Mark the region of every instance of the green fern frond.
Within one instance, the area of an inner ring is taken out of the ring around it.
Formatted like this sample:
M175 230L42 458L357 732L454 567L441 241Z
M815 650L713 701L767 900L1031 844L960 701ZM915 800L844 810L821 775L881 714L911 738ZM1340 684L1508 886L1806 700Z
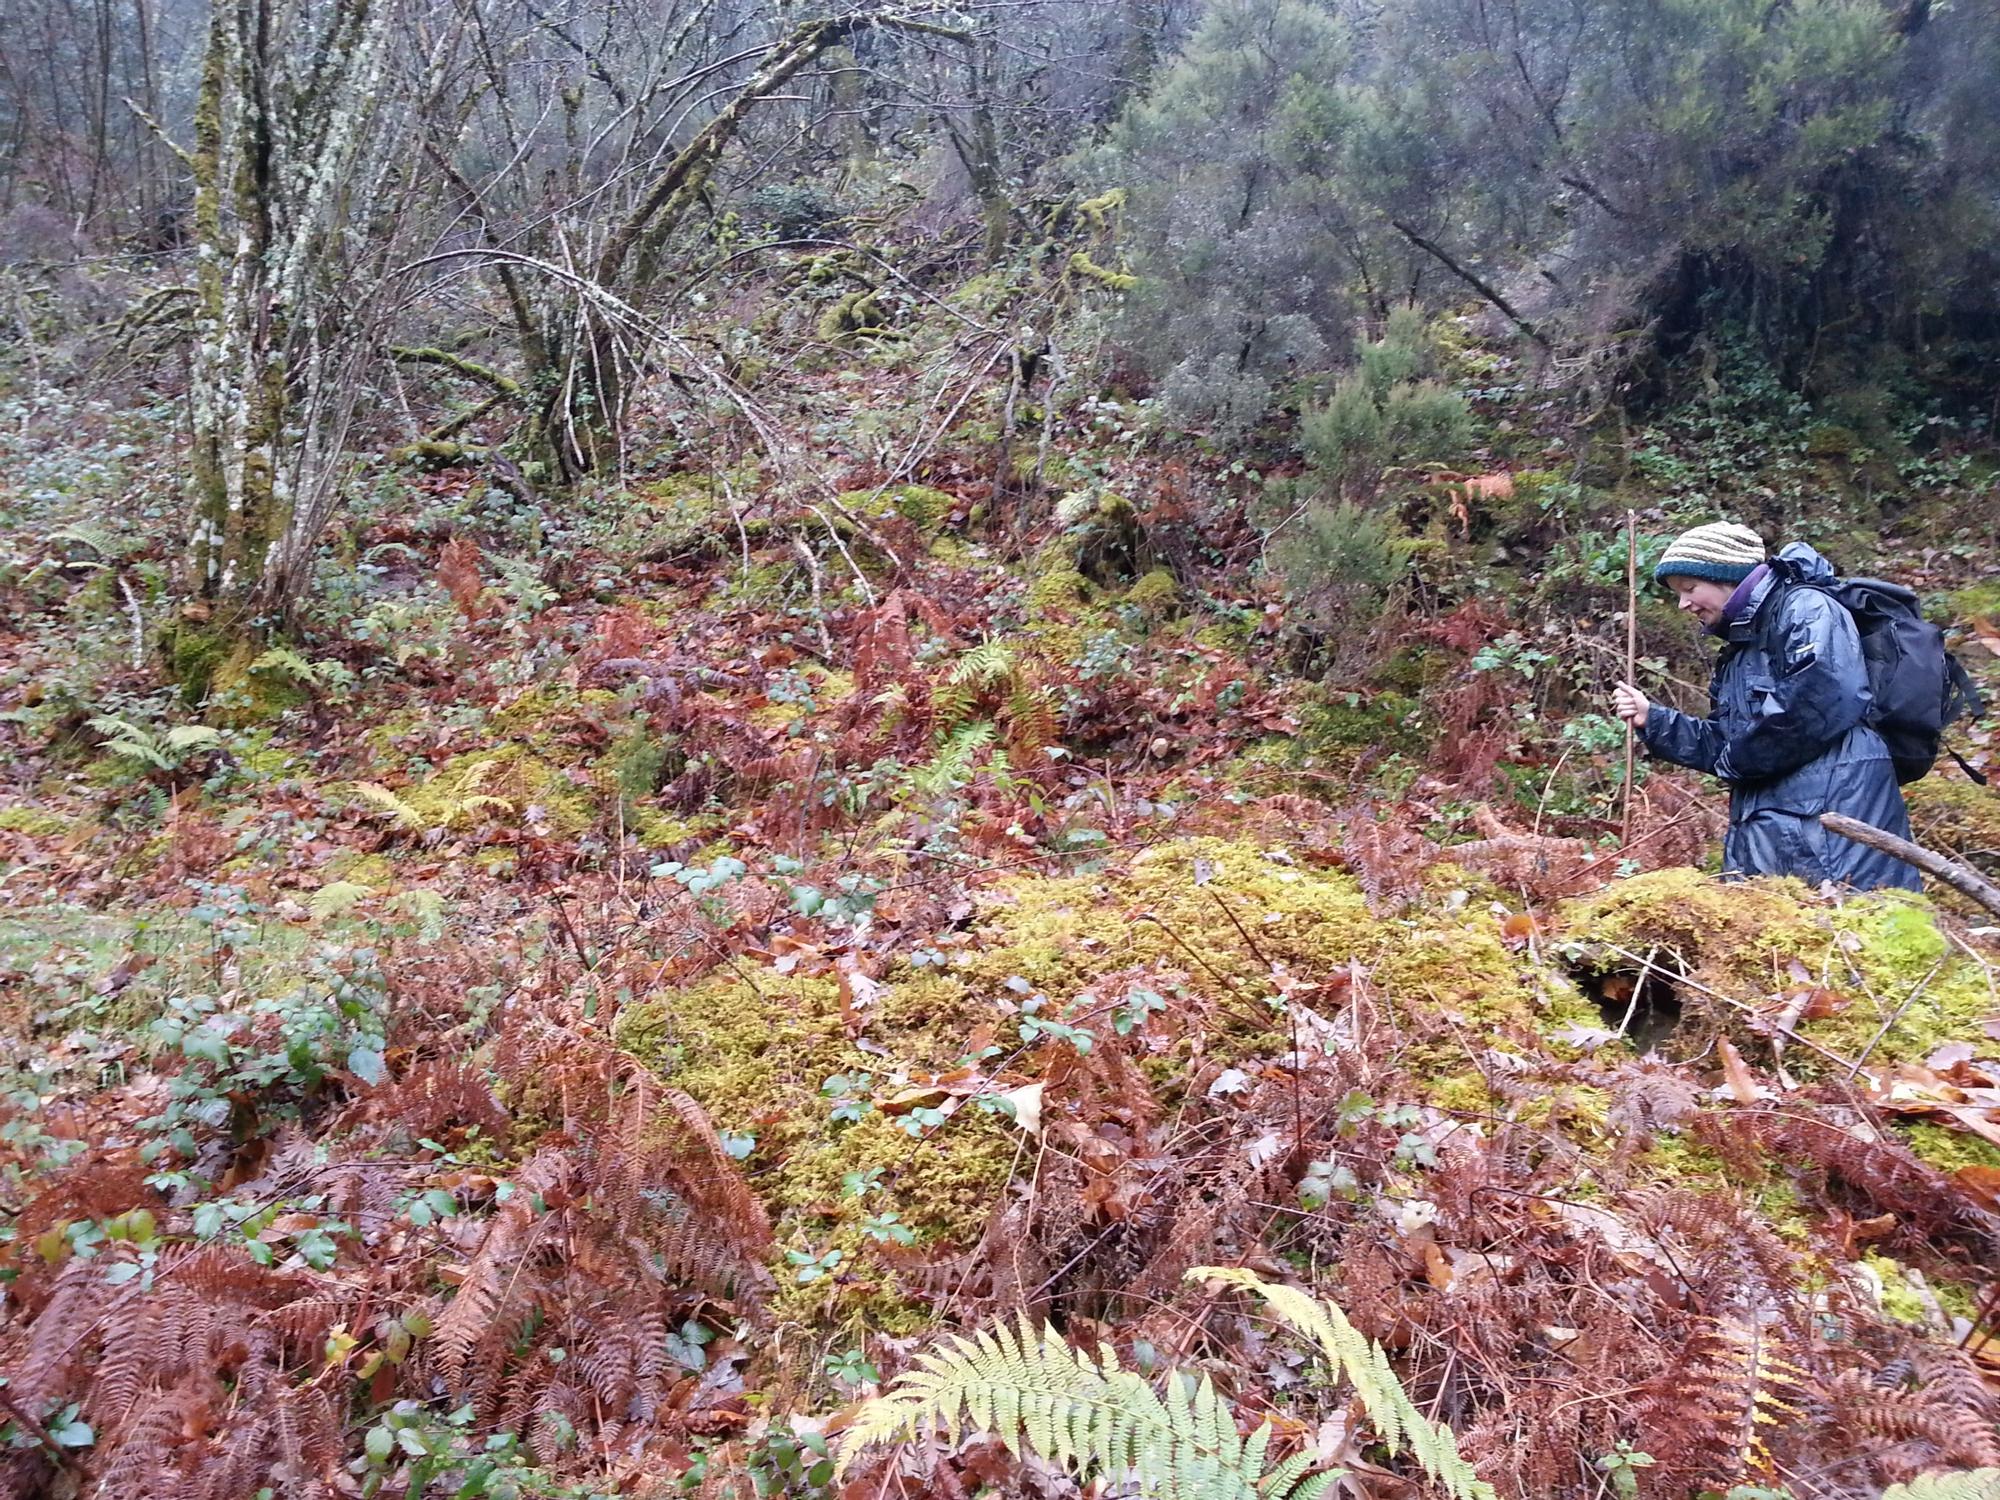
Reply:
M374 893L373 889L365 884L336 880L320 888L312 897L308 909L313 921L324 921L345 913Z
M949 729L959 724L972 714L975 703L975 694L970 685L958 682L950 682L932 689L929 703L932 722L941 729Z
M1278 1317L1319 1344L1326 1358L1352 1384L1380 1438L1392 1453L1407 1445L1415 1459L1457 1500L1495 1500L1493 1486L1479 1479L1459 1453L1452 1431L1427 1419L1410 1398L1381 1347L1356 1330L1336 1305L1316 1300L1297 1288L1271 1283L1242 1268L1197 1267L1186 1273L1189 1280L1216 1281L1256 1293Z
M959 726L944 738L932 760L926 765L913 769L910 775L913 788L926 797L945 797L971 781L974 762L979 753L994 742L997 732L992 722L983 720Z
M267 673L301 684L318 685L319 673L315 665L297 652L285 647L271 647L259 654L250 664L248 669L252 674Z
M1939 1472L1920 1475L1906 1483L1889 1486L1883 1493L1882 1500L2000 1500L2000 1468L1983 1468L1953 1473Z
M50 533L48 540L53 543L75 543L88 548L104 558L115 559L132 550L133 543L100 526L79 522Z
M355 782L349 788L354 795L378 813L383 815L397 828L406 831L419 831L425 826L425 819L413 806L385 787L373 782Z
M1071 1347L1051 1327L1036 1331L1023 1319L1017 1329L1002 1325L927 1352L884 1393L862 1405L844 1435L836 1481L863 1451L882 1442L917 1440L927 1431L939 1431L951 1442L967 1429L995 1435L1017 1458L1031 1452L1074 1476L1132 1483L1142 1492L1182 1500L1314 1500L1337 1475L1302 1476L1309 1464L1292 1459L1266 1473L1262 1464L1271 1431L1266 1423L1247 1441L1238 1434L1232 1410L1207 1380L1172 1375L1161 1393L1136 1373L1121 1369L1114 1351L1102 1346L1095 1358Z
M173 763L164 752L162 744L147 729L115 716L98 714L87 721L88 727L106 737L102 748L111 753L141 761L160 770L171 770Z
M984 642L953 663L947 676L952 684L975 684L981 687L988 687L1010 679L1016 666L1012 648L1004 641L995 639Z

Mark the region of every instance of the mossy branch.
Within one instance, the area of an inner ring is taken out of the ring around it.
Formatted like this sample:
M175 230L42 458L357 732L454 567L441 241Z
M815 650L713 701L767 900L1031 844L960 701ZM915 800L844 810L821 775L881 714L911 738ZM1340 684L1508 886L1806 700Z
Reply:
M195 170L196 164L194 156L190 151L177 143L157 119L129 97L123 97L122 102L190 171Z
M392 346L389 352L399 362L440 366L466 378L487 385L506 398L518 399L523 392L519 382L504 374L441 348L429 347Z

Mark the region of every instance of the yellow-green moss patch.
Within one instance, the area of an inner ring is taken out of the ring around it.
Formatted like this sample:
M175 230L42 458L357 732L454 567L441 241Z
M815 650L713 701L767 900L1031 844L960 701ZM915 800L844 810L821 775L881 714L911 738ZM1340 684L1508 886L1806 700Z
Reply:
M2000 1148L1968 1131L1945 1125L1918 1123L1902 1127L1903 1138L1916 1155L1941 1171L1954 1172L1967 1167L2000 1169Z
M2000 791L1935 773L1903 789L1916 838L1926 846L1966 856L2000 857Z
M938 529L959 503L955 496L933 488L916 484L906 484L876 489L846 491L837 496L840 504L857 515L865 517L899 516L921 533L931 533Z
M0 831L14 832L37 838L59 837L68 832L72 825L68 819L46 811L20 805L0 808Z
M870 1027L890 1055L863 1053L845 1033L836 980L756 973L746 978L727 973L629 1008L619 1020L618 1042L699 1100L720 1128L752 1135L757 1143L749 1164L760 1191L779 1209L782 1225L810 1219L815 1235L857 1225L868 1215L892 1212L921 1239L963 1244L976 1236L1005 1182L1014 1149L1000 1120L974 1108L961 1109L942 1124L911 1133L874 1104L896 1092L894 1074L946 1071L963 1055L976 1014L990 1014L945 975L923 975L890 983ZM881 1171L875 1188L860 1197L841 1191L847 1173ZM864 1104L859 1121L835 1119L834 1110L844 1097ZM855 1081L864 1073L870 1082L830 1094L824 1085L836 1075Z

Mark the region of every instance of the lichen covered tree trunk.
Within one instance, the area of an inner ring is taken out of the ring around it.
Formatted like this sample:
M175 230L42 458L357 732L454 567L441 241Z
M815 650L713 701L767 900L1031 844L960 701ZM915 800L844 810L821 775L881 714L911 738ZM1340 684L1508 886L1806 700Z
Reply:
M329 5L270 0L212 0L191 151L199 313L191 361L188 406L192 522L186 559L187 620L206 634L249 635L280 621L299 593L338 485L345 420L356 398L350 354L356 335L355 244L366 239L354 220L373 212L394 155L377 133L392 0L335 0ZM171 642L172 661L186 673L214 654Z

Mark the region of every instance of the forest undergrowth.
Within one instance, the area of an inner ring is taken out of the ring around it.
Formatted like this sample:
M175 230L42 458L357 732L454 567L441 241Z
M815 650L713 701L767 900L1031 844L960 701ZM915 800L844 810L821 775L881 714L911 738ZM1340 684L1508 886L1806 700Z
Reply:
M1417 1458L1430 1423L1500 1496L1867 1496L1927 1474L2000 1467L2000 934L1959 901L1716 881L1721 795L1688 776L1643 765L1625 825L1620 737L1603 704L1623 660L1626 509L1652 546L1722 496L1921 589L1990 681L2000 650L1978 444L1935 447L1878 502L1879 456L1779 437L1755 402L1688 404L1617 449L1462 327L1443 370L1482 435L1463 471L1411 471L1384 492L1396 537L1313 591L1270 500L1301 474L1159 426L1119 388L1025 390L966 323L1110 295L1053 259L998 291L993 277L903 300L897 338L857 339L801 272L736 289L793 363L748 403L654 395L631 464L556 508L476 441L373 456L318 595L291 633L223 651L182 618L159 651L176 439L139 384L94 406L25 380L7 410L0 1007L11 1058L0 1116L1 1489L16 1495L1073 1495L1057 1456L1005 1442L1007 1415L841 1451L858 1411L951 1332L1030 1320L1159 1384L1205 1377L1242 1428L1362 1497L1469 1493ZM1247 1287L1200 1266L1298 1288L1341 1309L1420 1421L1403 1438ZM1991 870L2000 800L1947 766L1912 792L1918 837ZM1701 654L1661 600L1639 618L1646 681L1697 704ZM797 434L828 493L804 504L768 444L771 422Z

